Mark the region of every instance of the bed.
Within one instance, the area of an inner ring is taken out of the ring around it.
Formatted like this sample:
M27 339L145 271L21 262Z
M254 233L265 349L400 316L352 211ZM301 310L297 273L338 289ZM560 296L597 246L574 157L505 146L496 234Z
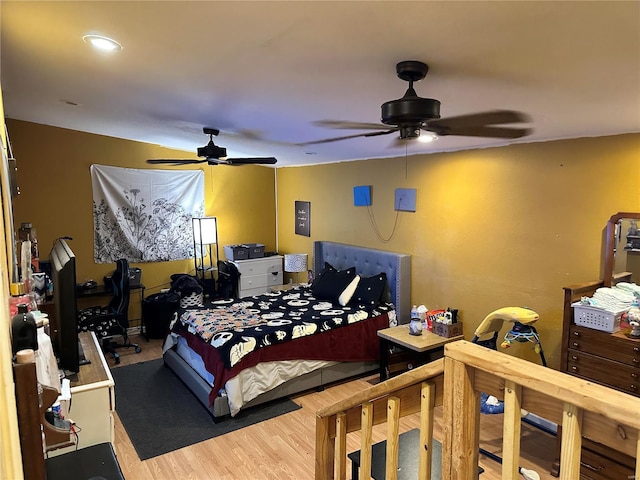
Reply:
M375 331L389 326L389 321L403 323L409 322L411 263L410 255L324 241L314 242L314 272L323 272L327 263L340 272L353 266L358 275L370 278L384 272L387 282L390 311L386 309L384 301L374 312L377 316L338 328L307 336L294 335L294 338L246 353L241 357L230 355L225 357L220 348L211 346L215 338L207 342L190 332L179 322L175 322L163 348L164 364L176 374L215 418L236 414L243 409L373 371L378 370L379 344ZM263 302L262 295L238 300L234 304L243 308L244 316L258 302ZM269 292L268 301L281 295L290 298L306 294L306 286L283 292ZM309 352L324 352L311 356ZM231 335L223 332L215 335Z

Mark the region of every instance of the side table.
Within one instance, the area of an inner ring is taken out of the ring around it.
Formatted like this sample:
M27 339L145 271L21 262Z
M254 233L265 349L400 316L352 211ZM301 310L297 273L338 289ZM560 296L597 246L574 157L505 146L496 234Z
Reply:
M444 345L464 338L462 335L446 338L424 330L421 335L417 336L409 334L409 325L401 325L380 330L376 333L380 338L380 381L384 381L403 367L396 368L395 363L408 362L415 366L427 363L442 357L444 353ZM397 354L389 352L392 348L401 351Z

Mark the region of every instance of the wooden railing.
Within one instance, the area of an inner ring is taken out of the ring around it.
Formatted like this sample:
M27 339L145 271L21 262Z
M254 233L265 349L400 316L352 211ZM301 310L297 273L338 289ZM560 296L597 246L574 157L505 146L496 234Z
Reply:
M636 458L640 452L640 399L530 362L465 341L458 341L445 346L445 358L415 369L364 390L360 394L317 412L316 421L316 451L315 480L346 479L348 433L360 431L360 478L370 479L372 439L372 426L387 422L386 479L397 479L399 418L420 412L419 480L430 480L434 406L443 405L442 479L473 479L478 477L480 393L485 392L504 400L503 448L502 479L519 479L521 408L561 426L560 480L579 479L581 444L583 436ZM636 461L635 478L640 479L640 469Z

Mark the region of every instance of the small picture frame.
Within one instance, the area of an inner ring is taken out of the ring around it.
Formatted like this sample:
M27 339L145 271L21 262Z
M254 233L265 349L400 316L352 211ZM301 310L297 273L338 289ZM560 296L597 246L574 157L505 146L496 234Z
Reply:
M295 201L295 234L310 237L310 202L306 201Z

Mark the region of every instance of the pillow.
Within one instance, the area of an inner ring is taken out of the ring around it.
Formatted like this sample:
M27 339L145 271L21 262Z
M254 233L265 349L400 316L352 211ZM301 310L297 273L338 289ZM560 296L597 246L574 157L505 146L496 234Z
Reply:
M360 275L356 275L353 279L338 297L338 303L342 306L346 306L351 299L356 289L360 279Z
M361 278L353 295L350 304L356 304L365 305L373 307L377 306L380 302L384 291L387 286L387 280L386 273L382 272L373 276Z
M337 269L327 262L325 262L323 270L316 276L311 285L311 286L313 292L314 287L318 285L326 272L330 271L334 272L338 270Z
M355 266L344 270L337 270L329 264L325 264L325 268L321 274L312 285L311 289L312 293L317 299L329 301L333 303L339 303L339 297L343 292L355 278Z

